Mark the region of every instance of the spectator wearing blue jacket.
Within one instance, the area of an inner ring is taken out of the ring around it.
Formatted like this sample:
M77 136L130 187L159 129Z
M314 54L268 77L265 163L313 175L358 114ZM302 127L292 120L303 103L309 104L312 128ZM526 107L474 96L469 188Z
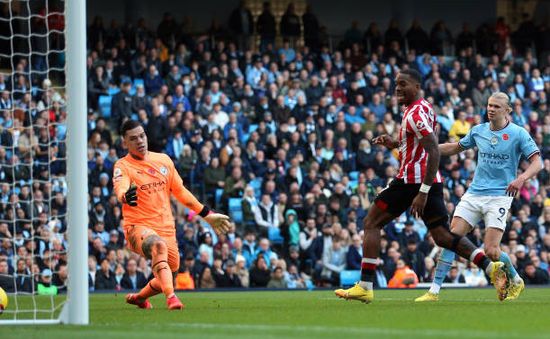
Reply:
M362 253L363 253L361 237L357 234L352 236L352 243L349 247L346 260L346 268L349 270L361 270Z
M159 92L161 88L164 83L162 77L160 76L158 71L155 65L150 65L149 70L144 80L144 84L146 92L149 95L155 95Z

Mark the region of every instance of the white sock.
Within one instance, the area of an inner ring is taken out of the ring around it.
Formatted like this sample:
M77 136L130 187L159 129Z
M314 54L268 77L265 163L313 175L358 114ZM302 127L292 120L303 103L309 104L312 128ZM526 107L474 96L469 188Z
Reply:
M514 284L516 284L516 285L521 283L522 282L522 278L521 278L518 273L513 279Z
M430 293L435 294L439 294L439 293L441 286L434 283L432 283L430 288L429 291Z
M358 285L364 289L369 290L373 290L373 284L372 282L360 281Z

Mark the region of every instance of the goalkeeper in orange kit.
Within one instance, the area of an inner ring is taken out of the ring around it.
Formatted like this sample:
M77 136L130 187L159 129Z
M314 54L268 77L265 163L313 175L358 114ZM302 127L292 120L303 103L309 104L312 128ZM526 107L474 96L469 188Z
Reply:
M139 293L126 295L127 303L136 305L141 308L152 308L148 298L160 293L166 295L168 309L182 309L183 305L174 292L173 276L178 270L180 261L175 232L175 223L170 202L171 193L183 204L195 212L211 225L217 233L228 231L230 227L229 216L211 212L208 207L200 203L184 186L181 178L177 172L171 159L165 154L149 152L147 146L147 137L141 123L130 120L122 124L121 131L124 147L128 148L128 155L115 162L113 177L114 190L119 201L123 203L124 233L128 246L132 251L152 260L152 270L154 277Z

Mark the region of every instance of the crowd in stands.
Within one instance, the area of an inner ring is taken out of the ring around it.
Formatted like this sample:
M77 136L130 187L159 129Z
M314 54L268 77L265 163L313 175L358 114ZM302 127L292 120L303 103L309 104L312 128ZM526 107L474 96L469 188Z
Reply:
M239 8L231 16L232 37L258 30L262 34L261 49L244 49L218 29L194 37L168 13L155 31L148 28L144 19L131 29L113 23L107 29L97 17L88 29L88 112L67 112L63 94L45 77L33 85L27 77L34 65L21 57L13 74L0 74L0 286L8 290L56 293L66 288L66 214L65 147L67 114L87 114L89 187L89 284L91 290L141 289L152 275L146 260L125 249L121 208L111 188L113 162L125 155L117 128L127 119L139 119L148 134L150 151L166 153L172 158L186 186L211 207L232 217L234 228L226 235L216 235L200 218L173 201L181 263L175 286L182 289L247 287L298 288L339 285L343 272L360 269L362 253L362 223L376 194L394 178L399 167L397 153L371 144L372 138L385 132L395 137L400 128L402 112L393 93L395 75L400 69L415 68L423 74L422 94L433 104L439 126L439 142L461 139L474 125L486 122L485 105L490 94L500 90L509 94L514 109L510 119L530 132L539 146L544 159L550 159L550 118L547 101L550 90L550 59L547 46L537 34L547 29L525 21L515 33L500 18L495 25L484 25L474 33L462 32L454 39L441 20L428 35L417 21L406 33L393 20L384 35L373 22L363 35L355 22L338 48L330 51L320 34L311 34L311 25L321 26L310 10L300 19L290 8L280 30L286 37L281 46L274 47L275 23L267 8L258 27L243 26L247 16L234 14L247 9ZM549 284L550 238L550 160L546 160L538 178L527 181L512 206L502 244L527 284ZM432 280L439 250L420 221L405 213L384 228L376 284L381 287L409 287ZM469 150L459 155L441 158L440 170L445 177L445 200L450 216L470 183L476 166L475 150ZM457 259L446 281L474 286L488 285L485 275L467 261ZM478 225L468 237L481 247L484 225ZM440 56L447 41L455 47L456 55ZM304 31L288 30L296 20L304 22ZM292 35L305 35L305 46L294 43ZM476 53L473 45L482 33L496 40L479 39Z

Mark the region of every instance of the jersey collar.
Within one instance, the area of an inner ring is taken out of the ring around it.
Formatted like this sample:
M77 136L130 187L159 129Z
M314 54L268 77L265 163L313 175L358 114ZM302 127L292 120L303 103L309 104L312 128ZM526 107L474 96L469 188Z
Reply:
M506 123L502 128L494 130L492 129L491 128L490 121L489 123L489 127L492 132L497 132L502 130L509 126L510 122L510 120L506 119Z

